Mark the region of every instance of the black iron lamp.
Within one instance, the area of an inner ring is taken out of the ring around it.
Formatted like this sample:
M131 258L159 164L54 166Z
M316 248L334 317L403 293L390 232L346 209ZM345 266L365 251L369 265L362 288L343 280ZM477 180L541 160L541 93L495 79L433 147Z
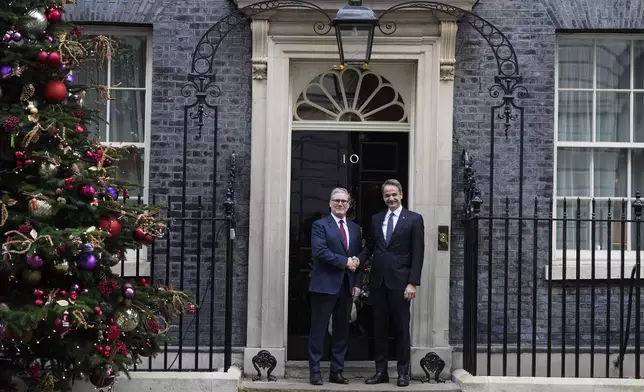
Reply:
M368 63L370 59L373 45L374 31L379 22L379 20L374 11L367 7L362 6L362 0L349 0L348 5L340 9L334 19L332 24L335 28L340 58L340 65L336 69L345 69L349 64L360 65L364 68Z

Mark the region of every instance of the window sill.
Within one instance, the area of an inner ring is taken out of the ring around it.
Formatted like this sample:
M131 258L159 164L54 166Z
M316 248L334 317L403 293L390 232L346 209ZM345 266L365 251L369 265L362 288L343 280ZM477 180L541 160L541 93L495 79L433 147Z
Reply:
M138 262L137 259L137 250L127 250L125 259L123 262L111 267L112 272L118 276L133 277L150 277L150 263L148 259L148 253L145 247L138 251ZM138 272L137 269L137 263L138 265Z
M566 276L563 275L563 265L561 260L554 260L552 267L552 281L573 281L577 280L577 265L576 261L566 261ZM581 260L579 266L579 280L593 280L592 267L590 260ZM606 261L595 261L594 280L607 280L609 270ZM620 260L611 262L610 275L610 280L621 279L622 275L622 264ZM634 265L635 267L635 261L624 260L624 279L629 281ZM549 266L545 266L545 280L550 280L550 270ZM640 279L644 279L644 272L640 275Z

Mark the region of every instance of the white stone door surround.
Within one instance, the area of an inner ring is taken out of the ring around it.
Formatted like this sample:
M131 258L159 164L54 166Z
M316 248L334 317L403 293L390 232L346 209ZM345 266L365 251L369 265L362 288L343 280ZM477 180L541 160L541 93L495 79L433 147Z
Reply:
M333 34L321 37L313 33L313 22L320 20L320 16L307 11L279 10L256 15L252 22L253 55L251 177L250 209L247 343L244 353L244 368L246 373L253 374L252 357L264 348L277 358L276 376L283 376L286 362L288 287L288 250L291 141L293 97L291 82L292 64L300 62L332 63L338 59L337 46ZM457 25L453 19L426 11L391 13L398 26L398 31L390 36L376 35L371 62L414 62L416 71L411 113L409 187L404 191L411 209L422 214L425 220L425 262L417 298L412 302L412 376L423 374L418 361L432 350L446 361L445 375L449 372L453 354L449 345L449 297L450 251L437 251L437 229L439 225L451 226L452 136L454 48ZM314 1L332 16L347 1L335 0ZM379 0L365 0L363 4L380 12L398 2ZM475 0L444 0L449 4L469 10ZM246 0L237 0L238 6L244 7L254 2ZM311 78L318 73L312 69Z

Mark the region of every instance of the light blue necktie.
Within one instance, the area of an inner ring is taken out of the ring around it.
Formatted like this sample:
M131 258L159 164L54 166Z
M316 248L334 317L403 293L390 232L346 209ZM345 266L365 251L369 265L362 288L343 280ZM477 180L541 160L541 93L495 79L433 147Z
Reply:
M389 217L386 230L386 234L385 241L388 246L392 234L394 227L394 223L393 219L395 215L394 213L391 213Z

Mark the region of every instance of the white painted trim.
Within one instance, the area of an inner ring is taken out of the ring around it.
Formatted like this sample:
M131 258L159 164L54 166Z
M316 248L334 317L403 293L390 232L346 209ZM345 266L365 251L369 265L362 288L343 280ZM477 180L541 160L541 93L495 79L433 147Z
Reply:
M456 369L452 374L452 381L464 392L502 392L506 391L527 392L538 392L542 391L559 392L577 391L600 392L629 391L640 391L644 386L644 381L640 379L619 378L617 370L611 366L611 374L605 379L603 367L605 356L597 354L594 362L595 374L603 374L594 378L589 378L590 360L589 356L584 355L580 367L582 377L574 378L574 354L568 354L566 358L566 373L568 377L546 377L543 371L541 377L521 377L511 376L517 372L511 373L507 376L474 376L462 369ZM553 362L551 366L553 373L558 374L561 367L559 358L553 355ZM625 370L625 378L636 373L630 369ZM503 361L497 354L494 365L498 366ZM513 355L508 357L509 363L517 363ZM545 362L545 355L540 355L540 365ZM530 369L523 368L522 374L530 374ZM625 367L632 368L633 361L624 361L629 363ZM479 359L478 364L485 363ZM524 360L523 363L531 364ZM482 369L481 364L477 368Z
M292 124L292 131L347 131L370 132L411 132L412 126L408 123L398 123L376 122L347 122L303 121L294 121Z

